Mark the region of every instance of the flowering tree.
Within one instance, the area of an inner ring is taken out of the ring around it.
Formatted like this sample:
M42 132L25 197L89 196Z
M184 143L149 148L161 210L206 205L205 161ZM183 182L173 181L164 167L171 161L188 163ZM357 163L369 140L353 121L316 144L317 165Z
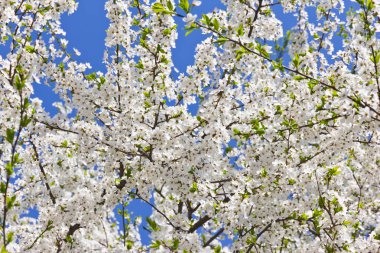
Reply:
M0 2L0 17L1 49L7 56L0 59L0 224L1 252L321 252L379 252L380 246L380 75L380 0L356 0L353 10L347 12L344 5L349 1L311 0L220 0L226 8L197 16L193 12L202 1L174 0L108 0L105 6L110 23L105 41L107 49L104 54L105 73L89 71L89 64L76 62L77 51L68 47L60 23L60 15L76 11L77 3L73 0L15 0ZM188 36L195 29L208 36L197 45L194 64L177 78L173 78L172 50L175 46L178 35L185 36L176 26L185 21ZM150 245L143 245L140 240L139 219L131 219L127 204L137 198L153 209L152 215L144 218L152 240ZM49 85L60 97L62 102L55 103L60 112L52 118L41 106L41 100L33 97L35 85ZM283 30L280 12L295 16L298 24L288 31ZM198 106L196 113L188 111L191 104ZM31 209L37 210L38 215L27 215Z

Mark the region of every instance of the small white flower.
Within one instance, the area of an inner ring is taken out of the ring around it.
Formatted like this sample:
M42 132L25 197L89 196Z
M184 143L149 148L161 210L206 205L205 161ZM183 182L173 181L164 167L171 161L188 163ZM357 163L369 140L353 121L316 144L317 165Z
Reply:
M191 24L192 23L196 20L197 16L198 15L194 15L190 13L189 12L185 18L183 18L183 21L187 23L187 24Z
M42 105L42 100L36 97L37 98L31 98L30 101L31 99L31 104L35 107L41 107Z
M66 48L68 44L68 40L64 39L62 39L60 40L62 47Z
M380 23L378 23L374 24L374 25L376 32L376 33L380 33Z
M65 58L63 60L64 63L67 63L69 61L70 57L69 56L65 56Z
M192 3L193 6L200 6L202 2L198 0L194 0Z
M75 48L73 48L74 52L76 56L80 56L81 55L80 51L79 51Z
M64 103L58 102L54 102L52 105L58 109L59 113L64 114L62 115L67 115L71 113L72 109L68 106L63 104Z

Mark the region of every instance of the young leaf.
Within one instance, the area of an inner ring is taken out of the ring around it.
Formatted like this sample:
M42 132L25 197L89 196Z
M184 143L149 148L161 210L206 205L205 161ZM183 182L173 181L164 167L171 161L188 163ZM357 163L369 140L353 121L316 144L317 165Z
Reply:
M6 132L6 140L11 144L13 144L14 134L15 136L15 130L13 129L7 129Z
M219 22L217 18L214 18L213 21L213 25L215 30L218 31L220 27L220 26Z
M147 216L146 220L149 225L150 229L152 229L154 231L159 231L160 229L157 223L153 220L148 217Z
M182 9L187 13L191 12L190 11L190 6L188 0L180 0L180 2L178 6Z
M219 46L230 40L226 39L228 38L223 37L220 37L214 42L217 43Z
M25 50L29 53L34 53L35 52L35 48L33 46L27 45L26 47L25 45Z
M236 30L239 37L240 35L240 37L244 35L244 29L243 24L240 24L238 28Z
M167 6L170 11L173 11L174 9L174 7L171 1L172 0L167 0Z
M168 10L160 3L156 3L152 5L152 10L156 13L171 14L172 14L174 13L170 10Z

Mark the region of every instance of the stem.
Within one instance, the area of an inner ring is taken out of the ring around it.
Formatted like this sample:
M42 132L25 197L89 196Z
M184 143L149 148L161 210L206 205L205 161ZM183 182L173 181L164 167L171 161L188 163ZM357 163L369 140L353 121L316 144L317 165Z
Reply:
M122 201L122 217L123 233L123 244L125 248L126 245L126 233L125 218L125 203L126 202Z
M8 210L7 203L8 192L11 175L7 169L6 172L6 180L4 197L3 202L3 212L2 229L3 243L5 250L7 245L6 234L6 222ZM19 91L20 103L20 109L21 107L20 115L20 119L18 128L16 138L13 143L11 149L11 161L12 170L14 165L14 160L16 152L16 148L18 144L20 137L22 129L22 125L21 124L24 114L24 107L23 100L22 91Z
M203 247L205 247L209 246L212 241L216 239L219 235L223 233L224 229L225 228L222 228L220 229L206 242Z

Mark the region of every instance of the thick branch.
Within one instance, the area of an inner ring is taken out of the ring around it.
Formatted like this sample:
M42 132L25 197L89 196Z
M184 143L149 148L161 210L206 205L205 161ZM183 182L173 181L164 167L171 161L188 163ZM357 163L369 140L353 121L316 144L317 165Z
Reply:
M219 235L223 233L224 229L225 228L223 228L219 229L203 246L204 247L206 247L210 245L212 241L216 239Z
M207 215L205 215L205 216L199 219L188 231L188 233L192 233L196 231L196 230L202 226L208 221L212 218Z

